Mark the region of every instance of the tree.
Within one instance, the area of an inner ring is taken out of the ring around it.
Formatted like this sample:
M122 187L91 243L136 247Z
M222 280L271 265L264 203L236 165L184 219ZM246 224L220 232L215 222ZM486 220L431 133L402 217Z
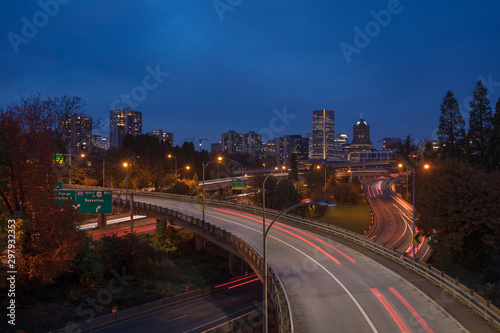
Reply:
M0 184L0 205L7 216L16 218L16 234L18 238L17 246L19 250L17 260L18 271L25 280L43 285L53 283L62 274L71 269L72 263L83 244L83 236L75 229L75 223L81 219L81 215L71 208L71 204L59 205L54 201L54 189L57 178L57 167L52 160L56 149L53 138L55 129L53 119L59 111L57 104L52 111L51 99L43 100L38 96L31 99L22 98L20 103L11 105L4 111L0 111L0 152L3 156L0 160L0 168L3 180ZM1 223L7 222L2 219Z
M398 142L398 146L396 150L397 152L398 158L400 158L404 160L409 163L409 164L414 166L415 165L413 156L418 154L417 153L417 145L414 144L414 139L410 137L412 135L408 135L405 140L404 142Z
M478 168L453 159L446 159L428 171L419 173L417 179L417 212L419 216L417 226L426 236L430 236L431 247L439 255L450 253L454 261L464 265L468 268L479 271L489 264L491 255L494 251L498 251L500 243L499 232L500 228L500 194L497 189L500 183L498 174L487 174Z
M292 153L291 157L290 168L291 169L288 175L288 179L294 181L298 181L298 167L296 155L295 153Z
M468 152L467 152L470 162L477 165L483 162L486 148L490 135L492 127L492 113L489 100L487 96L488 95L487 88L485 88L480 79L473 93L473 99L470 103L471 111L470 109L469 130L466 137L468 145Z
M441 105L441 114L439 120L438 137L442 147L443 156L448 157L460 157L463 149L463 143L465 136L465 123L461 115L459 106L452 92L448 91L445 96Z
M491 134L486 147L485 154L482 165L486 170L491 171L496 170L500 170L500 97L496 104L496 110L493 118L492 125L492 129Z

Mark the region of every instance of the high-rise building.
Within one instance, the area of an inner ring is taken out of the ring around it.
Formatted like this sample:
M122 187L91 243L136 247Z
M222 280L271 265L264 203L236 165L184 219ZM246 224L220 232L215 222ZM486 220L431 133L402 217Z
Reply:
M334 129L335 125L334 116L334 110L314 110L312 118L313 146L313 150L312 159L321 159L325 160L330 159L334 157Z
M335 151L338 152L342 152L345 150L344 146L348 144L348 135L345 133L338 133L335 138Z
M243 152L243 134L238 133L233 130L231 130L226 133L221 134L221 142L223 146L223 150L225 154L234 154Z
M384 137L383 140L383 144L382 146L383 150L396 150L398 147L399 143L402 143L402 138L392 137Z
M147 134L154 137L158 138L159 141L163 143L167 143L168 142L172 147L174 144L174 136L172 132L164 132L163 130L159 129L160 130L148 132Z
M126 107L122 110L114 110L110 111L110 141L111 147L121 147L123 139L126 134L130 134L134 136L142 134L142 112L138 111L133 111Z
M259 134L253 131L250 131L246 134L244 134L244 139L243 143L244 147L243 149L245 153L247 153L252 156L255 157L261 158L263 156L264 150L262 142L262 134Z
M63 141L71 146L71 147L83 150L86 150L90 148L92 141L92 118L90 117L79 115L75 113L71 113L64 122L63 133Z
M104 137L101 135L92 135L92 138L93 146L98 148L99 149L106 150L110 148L110 143L109 139Z
M285 136L273 139L268 141L268 155L272 155L275 156L276 164L279 165L285 165L290 166L292 154L295 154L297 161L302 160L308 160L309 142L308 138L304 138L300 135L285 135Z
M308 144L308 159L311 160L313 159L313 134L312 132L308 132L307 134Z
M370 139L370 127L367 122L363 119L362 115L353 127L353 139L350 145L350 154L352 162L356 162L359 158L358 152L363 151L368 151L372 149L373 145Z

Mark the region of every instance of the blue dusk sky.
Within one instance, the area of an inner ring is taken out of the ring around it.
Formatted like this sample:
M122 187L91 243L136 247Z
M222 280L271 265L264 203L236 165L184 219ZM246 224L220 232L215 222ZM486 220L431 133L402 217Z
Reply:
M19 100L19 94L27 97L38 92L47 97L69 95L81 97L86 103L85 113L109 123L109 110L126 106L143 113L143 132L160 129L174 133L175 144L182 144L184 138L210 138L210 142L219 142L221 133L232 130L245 133L251 130L263 133L264 138L311 132L312 109L335 109L335 132L345 132L352 138L352 127L361 114L370 125L372 142L379 148L378 141L387 136L404 137L410 133L415 139L434 138L442 100L448 89L453 91L466 116L473 89L479 79L489 88L492 108L500 96L500 1L348 0L337 1L181 0L109 0L103 1L49 0L33 1L21 0L2 3L0 55L2 62L0 73L0 108Z

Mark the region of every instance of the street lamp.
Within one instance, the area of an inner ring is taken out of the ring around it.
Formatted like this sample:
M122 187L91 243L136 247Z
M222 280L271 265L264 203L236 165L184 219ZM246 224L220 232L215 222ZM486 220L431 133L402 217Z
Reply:
M219 156L217 160L208 162L204 161L202 164L202 191L203 197L205 194L205 186L204 188L205 182L205 168L210 164L216 162L220 163L222 161L222 157ZM202 209L202 217L203 223L205 220L205 210Z
M329 204L325 201L321 202L316 202L300 203L289 207L284 210L277 215L270 224L266 231L265 220L264 223L263 246L263 285L264 283L263 292L263 301L264 307L263 314L264 312L263 332L266 333L268 332L268 312L267 301L268 297L267 292L268 279L267 268L267 237L270 230L275 222L284 214L289 211L299 207L307 205L309 206L313 205L326 206L335 206L335 204Z
M133 233L133 193L134 192L130 193L130 232ZM123 165L126 169L126 193L125 191L126 197L128 194L128 173L129 161L134 158L141 158L138 156L132 156L128 158L128 159Z
M229 160L241 166L241 176L242 188L241 192L242 196L242 205L244 200L243 195L243 177L244 168L243 164L232 159L227 157L224 157L224 158ZM219 161L222 161L223 157L219 157Z
M326 196L327 179L326 176L326 166L323 162L324 172L324 181L325 183L324 188L324 192ZM322 166L318 165L315 167L319 170L321 167Z
M412 231L413 237L414 237L416 233L415 214L415 204L416 200L415 195L415 183L416 175L415 168L407 163L405 163L406 167L412 171L413 177L412 202L413 200L412 209ZM415 243L412 238L412 250L413 258L416 259L415 247ZM430 164L424 164L424 169L428 169L430 168ZM402 164L399 164L400 167L402 167Z
M262 188L262 192L263 220L263 234L264 258L266 258L267 246L266 240L267 234L266 234L265 211L265 184L269 176L271 176L274 172L280 169L276 166L274 170L266 176L263 182ZM265 265L263 269L264 271L265 278L263 278L264 288L264 298L265 300L263 304L264 306L264 333L267 333L268 323L267 310L268 312L267 295L267 266ZM282 166L282 170L285 170L286 166Z
M177 178L177 157L171 154L168 154L168 158L174 158L175 160L175 174Z

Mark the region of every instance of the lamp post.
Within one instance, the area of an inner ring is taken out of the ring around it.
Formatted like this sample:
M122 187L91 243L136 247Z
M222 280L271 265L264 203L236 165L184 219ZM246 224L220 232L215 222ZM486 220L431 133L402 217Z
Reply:
M210 164L216 162L220 163L220 162L222 159L222 157L217 157L219 158L215 161L205 162L205 160L202 164L202 191L203 197L205 194L205 186L204 188L205 182L205 168ZM205 210L202 210L202 219L204 223L205 221Z
M324 171L324 192L326 196L327 177L326 179L326 167L325 163L321 164L323 165ZM321 167L322 166L318 165L315 167L319 170Z
M267 281L268 277L267 270L267 236L275 222L284 214L289 211L302 206L308 205L331 206L335 206L335 204L329 204L325 201L323 202L316 202L300 203L289 207L284 210L277 215L266 230L265 224L264 222L263 245L263 281L264 285L263 292L264 315L263 330L264 333L268 333L268 312L267 301L268 297L267 292Z
M415 242L413 241L413 237L414 237L416 233L415 214L416 209L415 208L416 203L415 186L416 173L414 167L406 163L405 162L406 167L412 171L413 177L412 199L413 203L412 204L412 236L413 234L412 241L412 254L414 259L416 259ZM429 169L429 164L424 164L424 169ZM402 164L399 164L400 167L402 167Z
M168 154L168 158L174 158L175 160L175 174L177 178L177 157L171 154Z
M262 187L263 203L262 201L263 211L263 247L264 257L265 263L263 268L264 272L263 282L264 284L264 302L263 304L264 308L263 313L264 311L264 329L263 333L267 333L268 323L268 318L267 314L268 310L267 297L267 263L266 259L267 247L266 239L267 235L266 233L265 212L265 184L269 176L270 176L276 171L280 169L276 166L275 169L265 177ZM283 171L285 168L285 166L282 166Z
M225 159L227 159L241 166L241 174L242 190L242 205L243 203L243 185L243 175L244 169L243 164L240 163L230 158L226 157L218 157L219 161L220 161L224 158Z
M133 233L133 193L131 193L130 196L130 232ZM123 165L126 169L126 197L128 194L128 173L129 161L133 158L141 158L138 156L132 156L128 158L128 160Z

